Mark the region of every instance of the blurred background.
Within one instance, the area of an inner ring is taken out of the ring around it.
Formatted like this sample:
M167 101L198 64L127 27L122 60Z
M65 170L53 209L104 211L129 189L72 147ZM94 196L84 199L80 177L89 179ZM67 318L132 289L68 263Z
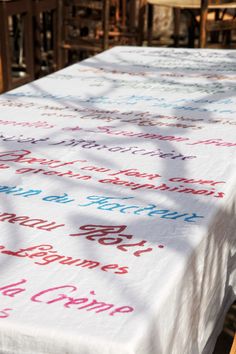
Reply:
M236 26L235 13L236 3L228 0L211 0L211 2L198 0L107 0L0 0L0 92L4 92L36 79L109 48L120 45L192 47L234 48L236 43L235 36Z

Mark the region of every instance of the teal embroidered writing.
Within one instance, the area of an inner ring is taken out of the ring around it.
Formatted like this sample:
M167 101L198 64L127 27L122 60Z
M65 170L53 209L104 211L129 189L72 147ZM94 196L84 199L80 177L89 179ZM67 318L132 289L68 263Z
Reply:
M125 197L119 198L115 197L99 196L94 195L87 197L88 203L84 204L78 204L78 206L83 207L91 207L91 206L95 207L99 210L102 210L108 212L117 211L123 214L129 214L141 216L154 217L158 216L163 219L170 220L182 219L186 222L195 222L199 219L204 218L204 216L198 215L194 212L179 212L167 209L159 209L157 205L153 204L149 204L145 206L127 204L126 201L134 199L134 197Z

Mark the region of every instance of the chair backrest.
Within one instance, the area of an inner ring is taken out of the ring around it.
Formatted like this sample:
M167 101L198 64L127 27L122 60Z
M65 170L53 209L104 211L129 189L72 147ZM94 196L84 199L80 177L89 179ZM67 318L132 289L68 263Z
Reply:
M73 52L88 53L94 54L108 48L108 39L109 13L109 0L64 0L63 2L62 17L63 21L62 30L62 47L67 53Z
M70 54L74 55L76 61L100 52L115 45L128 44L137 44L138 31L135 20L136 0L63 0L63 7L62 15L63 23L63 37L61 46L67 56L64 60L65 63L71 63L73 59L71 59Z
M7 1L0 0L0 24L1 28L0 32L0 36L1 78L2 91L7 91L34 80L33 44L32 29L32 5L30 0L15 0Z
M199 43L199 48L204 48L207 43L207 34L210 32L220 32L224 34L228 34L227 38L228 40L228 45L230 42L230 36L231 31L236 29L236 21L234 13L236 9L236 1L224 0L201 0L200 28ZM209 19L208 17L209 11L215 11L215 19ZM226 46L225 36L221 38L221 44ZM225 18L225 14L227 10L231 11L226 20Z

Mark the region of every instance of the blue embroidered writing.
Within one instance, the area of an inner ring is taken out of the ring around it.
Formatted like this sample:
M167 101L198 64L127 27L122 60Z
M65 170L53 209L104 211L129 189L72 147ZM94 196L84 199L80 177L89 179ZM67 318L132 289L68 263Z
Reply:
M19 188L15 186L14 187L8 186L0 186L0 193L11 194L15 196L29 197L31 196L40 194L43 191L41 190L34 190L32 189L24 191L21 187Z
M89 202L85 204L78 204L78 206L83 207L95 206L98 210L111 211L118 211L123 214L144 215L150 217L158 216L163 219L174 220L179 218L183 218L185 222L196 222L196 219L203 218L205 216L200 216L193 212L189 214L188 212L180 213L176 211L172 211L168 209L158 209L157 205L153 204L149 204L145 207L136 205L128 205L123 203L126 199L134 199L134 197L124 197L120 198L114 197L98 196L88 196L87 198ZM122 201L121 205L118 201Z

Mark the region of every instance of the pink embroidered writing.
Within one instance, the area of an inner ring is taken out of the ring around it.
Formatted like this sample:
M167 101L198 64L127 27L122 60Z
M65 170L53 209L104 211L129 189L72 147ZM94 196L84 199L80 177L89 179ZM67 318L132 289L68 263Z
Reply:
M41 291L30 298L34 302L43 303L49 305L57 303L62 301L63 307L68 309L75 308L78 310L93 311L96 313L107 312L108 315L113 316L117 314L124 314L129 313L134 311L134 308L130 306L123 306L117 307L113 304L97 300L93 298L96 294L94 290L90 291L89 295L80 297L73 297L70 295L78 290L76 286L72 285L64 285L60 286L54 287Z
M80 296L78 293L78 287L74 285L68 284L64 284L62 285L58 285L38 291L34 295L30 297L30 301L37 304L37 306L52 305L52 309L58 313L58 317L60 314L58 311L58 302L62 308L62 309L81 310L92 312L96 314L105 313L110 316L114 316L124 314L132 313L135 309L133 307L125 305L118 306L112 303L98 300L95 298L96 294L95 290L90 290L88 295L82 293ZM0 297L5 296L12 298L12 300L20 294L27 291L25 287L26 283L28 282L27 279L22 279L19 281L0 286ZM9 313L12 309L10 308L6 308L0 311L0 318L4 318L8 317ZM21 286L24 284L24 287Z
M56 125L52 125L45 121L41 121L31 122L23 121L5 120L0 120L0 125L10 125L14 126L29 127L45 129L49 129L54 127Z
M6 318L10 316L10 311L12 311L12 309L10 308L5 308L1 310L0 311L0 320L2 318Z

